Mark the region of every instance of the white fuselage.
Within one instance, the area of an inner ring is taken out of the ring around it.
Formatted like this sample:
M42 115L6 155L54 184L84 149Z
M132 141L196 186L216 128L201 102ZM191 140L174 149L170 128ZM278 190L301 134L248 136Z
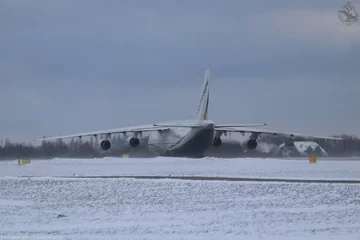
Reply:
M150 151L154 152L162 156L173 156L196 157L201 157L205 151L212 145L214 137L214 122L207 120L189 120L185 121L176 122L176 125L184 124L184 126L178 127L170 127L169 131L159 132L153 132L150 136L148 142L148 146ZM191 128L186 126L191 125ZM166 123L170 125L172 123Z

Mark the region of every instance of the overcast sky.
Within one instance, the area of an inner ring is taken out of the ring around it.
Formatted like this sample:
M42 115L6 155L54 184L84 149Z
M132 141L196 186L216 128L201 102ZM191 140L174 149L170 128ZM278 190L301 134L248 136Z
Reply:
M208 67L211 71L211 89L209 117L217 123L260 123L267 122L272 129L319 135L327 135L345 133L360 135L360 22L350 27L342 25L337 12L346 4L346 0L268 1L226 1L192 0L178 1L164 0L160 1L68 0L57 1L39 0L34 1L4 0L0 2L0 138L29 141L33 138L157 122L193 118L196 114L204 72ZM352 1L360 14L360 0Z

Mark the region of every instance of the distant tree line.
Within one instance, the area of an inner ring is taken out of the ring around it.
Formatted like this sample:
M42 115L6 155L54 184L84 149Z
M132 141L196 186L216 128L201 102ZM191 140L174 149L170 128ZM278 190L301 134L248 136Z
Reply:
M100 143L95 138L91 138L87 141L79 139L72 139L68 141L61 140L42 142L40 145L36 146L32 144L11 142L11 141L7 139L0 144L0 159L34 158L39 159L64 158L99 158L107 156L118 157L122 156L124 154L128 154L139 157L149 157L154 156L147 148L146 142L142 140L143 144L137 149L130 149L123 138L118 135L113 135L111 139L112 147L107 152L100 150ZM345 141L321 140L315 140L330 156L342 156L347 157L356 156L360 156L360 139L355 136L347 135L344 134L336 137L342 137ZM298 138L294 139L290 139L282 137L267 136L263 135L258 141L276 145L278 146L284 143L291 145L295 141L307 141L304 139ZM239 156L248 156L253 157L258 156L265 157L271 154L262 153L255 151L238 151Z

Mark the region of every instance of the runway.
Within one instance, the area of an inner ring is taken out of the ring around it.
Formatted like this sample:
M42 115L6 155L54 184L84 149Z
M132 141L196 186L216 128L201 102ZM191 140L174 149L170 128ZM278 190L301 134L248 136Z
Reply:
M160 176L193 177L248 179L269 179L270 182L272 179L307 180L342 180L347 181L360 180L360 161L345 159L323 159L319 158L317 164L310 164L307 159L271 159L249 158L228 159L214 158L193 159L181 158L160 158L114 158L92 159L66 159L32 160L30 164L18 166L16 160L8 161L0 161L0 177L19 177L24 176L43 177L104 176Z

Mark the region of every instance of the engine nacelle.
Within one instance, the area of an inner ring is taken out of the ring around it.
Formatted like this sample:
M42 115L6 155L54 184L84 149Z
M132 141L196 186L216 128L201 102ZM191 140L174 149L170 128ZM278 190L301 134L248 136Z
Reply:
M215 137L213 142L213 146L215 147L219 147L222 143L222 142L221 138L217 137Z
M109 140L103 140L100 145L101 145L101 149L105 151L109 150L111 146L111 144Z
M136 137L129 137L128 139L127 137L127 142L130 147L135 148L139 146L140 144L140 140Z
M250 139L247 143L247 148L250 149L255 149L257 146L257 141L254 139Z

